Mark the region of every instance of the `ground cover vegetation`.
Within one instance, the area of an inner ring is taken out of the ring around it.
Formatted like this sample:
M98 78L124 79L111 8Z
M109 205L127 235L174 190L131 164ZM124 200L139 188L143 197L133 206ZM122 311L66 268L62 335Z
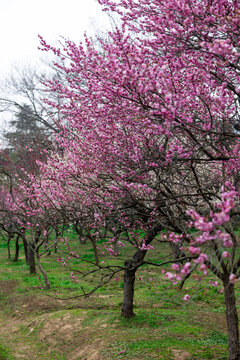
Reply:
M134 317L133 304L135 278L142 267L152 265L160 272L167 263L169 268L164 277L183 288L185 280L191 281L196 270L196 279L212 275L218 280L211 280L213 287L219 282L223 287L228 333L229 360L240 359L238 320L235 291L239 276L240 259L238 254L239 240L235 230L239 227L239 173L240 167L239 116L240 80L239 55L240 9L237 1L200 1L195 0L173 1L126 0L122 1L98 0L105 11L117 13L121 23L103 39L98 39L97 44L85 36L85 42L77 45L67 39L59 48L51 46L40 36L41 50L52 52L56 57L54 65L57 70L52 77L44 80L46 105L56 116L54 126L57 130L48 145L38 152L28 145L29 156L34 158L34 168L21 167L14 173L8 163L3 163L4 184L1 189L2 229L24 239L26 259L30 266L31 272L35 272L35 258L47 288L50 288L49 276L41 263L42 258L60 243L66 247L67 255L58 257L58 262L70 270L72 280L77 282L79 276L94 275L97 283L81 294L86 297L124 271L122 317L129 318ZM64 230L69 225L73 226L83 246L86 240L90 241L95 255L94 261L85 268ZM100 256L119 257L122 251L125 257L121 265L100 262ZM167 243L173 251L161 262L161 253L155 250ZM184 301L191 299L191 294L185 293Z
M196 279L190 278L185 282L183 290L179 290L177 285L173 285L157 268L146 265L139 270L136 278L135 307L136 316L130 319L123 318L118 314L122 301L122 292L124 280L122 275L97 291L88 299L75 297L81 295L80 284L88 292L97 282L95 275L90 275L85 281L82 277L76 284L64 266L58 266L57 257L65 252L64 244L59 244L58 254L45 255L42 263L48 274L52 286L50 290L45 291L44 280L39 273L40 280L36 275L31 275L25 261L23 244L20 245L20 255L17 262L12 262L15 248L13 240L10 245L11 259L7 259L7 237L1 237L0 276L1 296L0 300L1 304L0 352L2 360L29 359L90 359L94 360L121 359L187 359L228 359L227 342L227 329L225 317L224 298L221 285L213 286L214 276L209 276L196 284ZM76 233L71 230L67 233L72 242L73 250L88 261L96 261L90 240L81 245ZM123 253L118 256L101 255L99 260L112 264L122 264L126 258L131 259L133 249L129 246L124 248ZM160 244L155 247L156 256L161 262L170 256L171 250L168 244ZM187 302L182 300L186 290L192 298ZM238 282L236 282L236 293L239 298L240 291ZM86 272L91 265L85 261L84 265ZM154 260L149 251L147 260ZM72 298L64 302L58 298ZM162 270L168 271L168 266L164 266ZM201 276L200 272L195 276Z

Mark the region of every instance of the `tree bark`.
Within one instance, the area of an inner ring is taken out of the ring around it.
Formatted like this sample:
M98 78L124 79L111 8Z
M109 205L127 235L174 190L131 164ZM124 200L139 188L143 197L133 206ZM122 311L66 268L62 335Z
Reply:
M226 310L226 316L228 331L228 344L229 356L229 360L240 360L239 337L238 316L236 306L234 286L234 284L229 282L229 277L227 277L224 281L224 290Z
M88 236L92 244L94 252L95 259L95 263L98 267L99 263L99 256L97 246L96 239L92 236L90 235L92 234L88 234Z
M25 256L26 264L29 264L28 253L29 250L26 238L25 239L25 235L20 236L22 237L23 241L24 250Z
M86 236L85 236L82 228L79 229L78 227L75 227L75 229L77 233L79 236L80 245L81 244L86 244L87 239Z
M20 235L17 235L15 246L15 255L13 261L16 262L18 261L19 253L19 241Z
M126 318L129 318L134 316L133 306L134 292L135 274L139 265L143 260L146 253L146 251L141 251L143 250L138 249L133 256L134 257L130 260L126 260L125 263L124 284L124 294L123 299L122 310L121 315Z
M124 294L123 299L122 310L121 315L126 318L129 318L135 315L133 311L134 288L135 274L139 266L141 266L145 256L147 252L147 250L138 249L133 256L131 260L125 261L124 285ZM160 226L150 231L145 242L145 245L149 245L153 240L158 233L162 229Z
M73 225L74 229L78 235L79 236L79 240L80 244L86 244L86 235L85 237L83 229L81 226L80 228L78 224L75 224Z
M8 255L8 259L12 258L11 257L10 246L10 240L15 236L13 234L9 233L8 234L7 245Z
M118 256L119 254L119 250L118 239L114 241L114 244L113 242L115 256Z
M126 269L124 275L124 294L122 308L122 313L121 315L126 318L129 318L134 316L133 307L134 289L135 275L137 269L136 268L132 270L130 270ZM126 262L125 260L125 267L127 268L131 267L131 261L127 260Z
M55 230L56 240L54 247L54 253L57 253L58 247L58 240L61 234L61 231L60 233L59 229L57 225L54 229Z
M35 256L35 252L33 248L30 245L28 248L28 259L29 269L31 274L35 274L36 272Z
M43 268L40 262L40 257L38 249L37 250L36 254L37 260L37 264L39 269L43 276L45 284L47 289L50 289L50 284L47 274Z

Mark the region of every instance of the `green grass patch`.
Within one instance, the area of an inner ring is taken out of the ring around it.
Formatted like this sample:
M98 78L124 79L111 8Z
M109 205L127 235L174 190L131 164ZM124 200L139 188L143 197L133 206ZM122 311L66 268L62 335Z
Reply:
M123 274L121 273L105 286L100 288L89 298L80 297L83 288L86 293L92 290L99 282L99 274L94 272L85 277L78 276L78 283L71 280L70 271L56 261L58 256L65 256L65 248L61 242L57 254L52 251L50 255L44 255L41 260L51 284L49 292L42 288L44 284L42 276L30 275L24 257L23 247L20 243L20 259L16 262L11 261L14 255L14 240L10 242L11 260L7 259L7 241L0 238L0 344L7 344L7 347L0 345L0 360L13 360L15 354L23 357L27 348L26 359L37 360L65 360L69 358L84 359L85 354L97 358L107 360L150 360L174 360L174 351L189 353L189 360L217 359L218 360L227 360L227 333L225 319L224 296L220 293L221 285L213 287L208 280L217 280L211 275L199 282L192 277L186 282L182 291L166 279L160 268L145 265L136 272L134 310L136 315L130 319L125 319L120 316L123 293ZM94 270L95 266L91 264L95 259L91 243L80 244L78 235L69 227L67 234L70 239L71 249L80 255L79 259L74 258L71 263L72 271L79 270L83 272ZM121 255L117 257L100 254L100 264L123 266L125 260L130 258L136 249L125 245ZM154 252L149 251L146 259L158 263L164 262L171 252L166 244L155 243ZM236 286L237 303L240 298L240 285L237 281ZM190 296L189 302L184 302L183 297L187 292ZM105 240L103 239L98 245L103 249ZM65 301L58 300L58 298L70 298ZM144 236L143 232L137 232L140 237ZM170 268L164 266L165 272ZM104 276L103 270L100 276Z
M0 360L14 360L13 356L11 354L9 349L1 344L0 345Z

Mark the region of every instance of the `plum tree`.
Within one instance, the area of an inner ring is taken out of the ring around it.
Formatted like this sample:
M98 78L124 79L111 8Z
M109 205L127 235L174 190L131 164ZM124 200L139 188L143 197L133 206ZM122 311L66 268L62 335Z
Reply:
M235 196L239 198L240 145L239 141L240 57L239 39L240 35L240 3L232 0L161 0L99 0L105 11L117 12L122 21L121 26L109 33L107 41L100 39L97 47L85 36L85 43L77 45L67 39L60 49L50 46L40 37L42 51L52 51L56 56L55 66L66 75L64 84L54 78L44 82L50 98L46 97L46 103L59 112L64 120L59 126L60 130L56 136L56 150L48 154L48 161L41 165L41 187L37 178L33 181L38 199L45 195L49 200L49 206L60 207L64 204L73 203L73 196L80 202L83 209L92 209L92 220L99 226L114 217L119 225L130 231L141 229L145 232L145 237L139 241L134 257L125 264L125 281L123 311L124 316L133 316L132 304L135 274L137 268L143 264L147 251L152 248L152 242L163 228L181 235L181 244L189 241L189 216L185 210L192 208L203 220L205 215L214 210L214 206L221 198L221 188L229 183L233 187ZM229 354L231 360L240 358L235 316L234 335L229 328ZM234 263L238 240L232 249L230 265ZM238 209L227 213L234 222L238 215ZM221 252L213 238L212 243L216 257ZM225 293L232 286L226 274ZM202 263L214 270L213 263L206 259ZM51 93L56 93L62 102L52 100ZM228 235L234 238L234 233L228 229ZM228 317L229 325L234 322Z

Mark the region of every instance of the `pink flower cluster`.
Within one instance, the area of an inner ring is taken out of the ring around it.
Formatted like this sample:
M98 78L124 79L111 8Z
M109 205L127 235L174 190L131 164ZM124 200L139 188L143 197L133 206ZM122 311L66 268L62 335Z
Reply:
M223 192L221 197L222 201L215 206L221 211L219 212L211 212L209 218L201 216L194 210L187 211L187 214L191 216L193 220L190 225L201 231L200 235L191 236L190 243L188 246L180 248L189 253L189 260L182 266L176 263L172 265L172 269L176 271L176 273L167 272L165 276L174 282L182 279L183 275L187 275L191 271L191 267L195 264L200 264L199 268L203 273L204 276L206 276L210 267L211 260L199 245L204 245L213 243L209 248L216 248L216 252L215 254L217 261L225 262L231 257L231 252L225 249L233 247L233 242L229 233L219 229L219 227L229 221L230 216L230 212L234 207L234 199L237 195L236 191L231 191L227 192ZM177 243L181 242L183 238L171 232L169 241ZM229 279L232 284L237 280L236 274L230 274ZM224 249L220 254L217 243ZM211 284L216 287L219 283L211 281Z

